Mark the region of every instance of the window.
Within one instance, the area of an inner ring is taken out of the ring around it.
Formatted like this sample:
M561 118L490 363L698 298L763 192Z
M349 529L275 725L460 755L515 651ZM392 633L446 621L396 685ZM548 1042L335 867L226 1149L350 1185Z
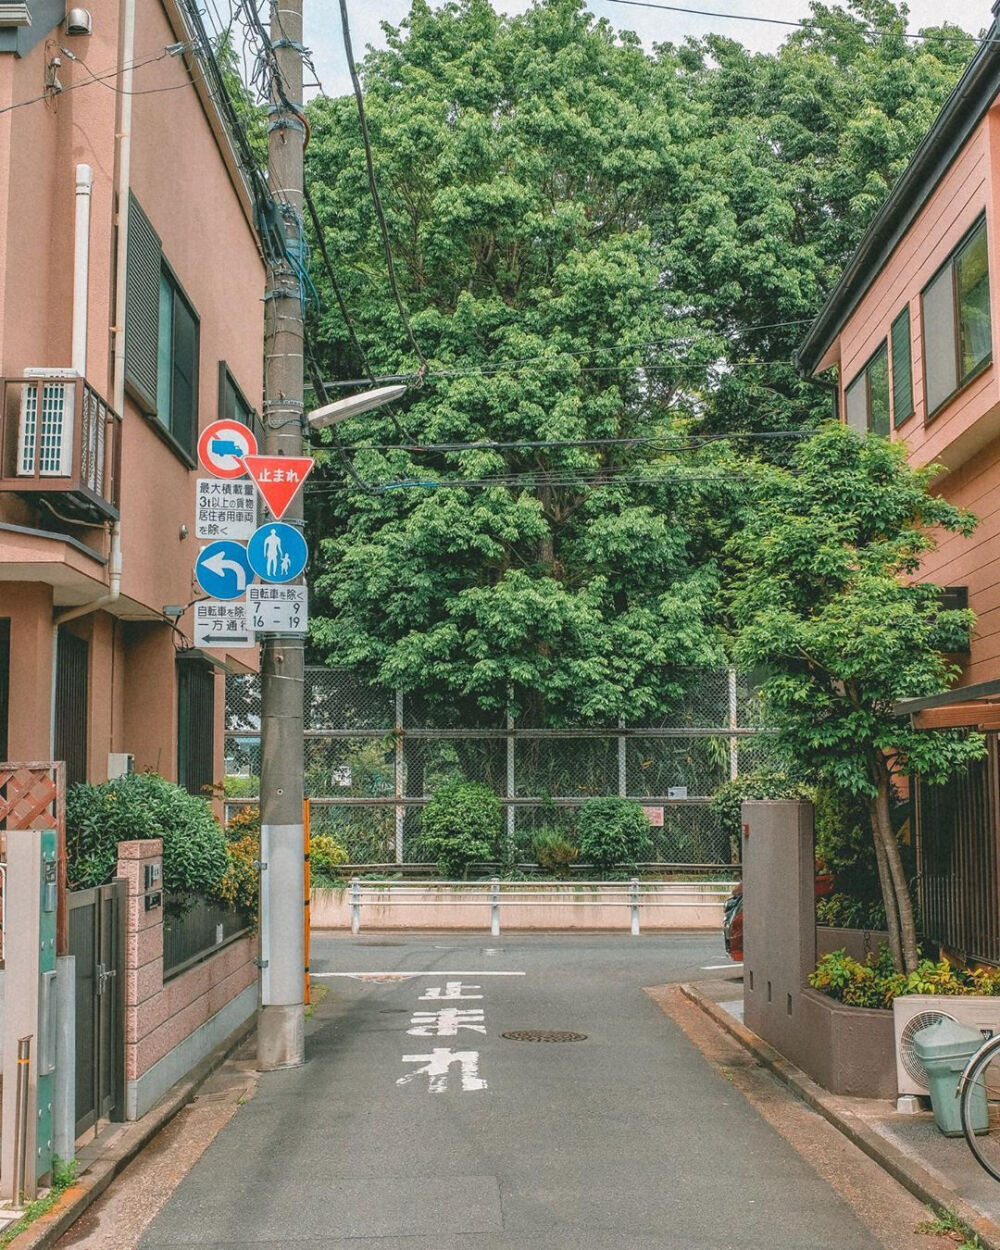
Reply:
M130 196L128 255L126 278L125 355L126 381L145 411L188 457L194 454L197 426L199 328L196 315L163 257L160 240L137 201Z
M87 781L87 736L88 732L87 711L89 647L86 640L60 629L57 636L55 705L55 758L65 761L67 786Z
M925 289L922 298L924 329L927 412L930 417L963 385L990 362L992 349L987 242L985 221L980 221Z
M892 323L891 332L893 421L897 428L914 412L913 402L912 365L910 334L910 315L908 305Z
M194 314L169 271L164 267L160 272L157 356L157 418L185 450L192 451L195 445L197 426L198 324Z
M868 363L848 386L845 393L847 423L851 428L864 432L870 431L888 437L890 425L889 371L887 346L884 342Z
M219 361L219 397L218 418L234 420L246 425L251 428L260 440L262 432L256 411L251 406L238 386L224 361Z
M205 788L213 784L215 703L214 671L211 664L193 657L177 661L178 695L178 783L193 794L203 795Z

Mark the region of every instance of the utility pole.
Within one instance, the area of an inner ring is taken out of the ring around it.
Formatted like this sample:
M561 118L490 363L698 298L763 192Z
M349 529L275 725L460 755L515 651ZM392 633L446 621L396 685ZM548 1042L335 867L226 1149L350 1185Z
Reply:
M260 907L262 1008L258 1029L258 1066L263 1070L298 1066L304 1062L304 851L303 780L304 638L288 636L265 639L261 649L261 866ZM302 0L271 0L272 71L275 78L271 95L268 155L270 189L290 256L301 256L305 125L301 114L303 87ZM269 262L265 298L263 454L301 456L304 424L303 381L303 311L300 278L288 258ZM303 503L301 490L282 519L294 526L303 526Z

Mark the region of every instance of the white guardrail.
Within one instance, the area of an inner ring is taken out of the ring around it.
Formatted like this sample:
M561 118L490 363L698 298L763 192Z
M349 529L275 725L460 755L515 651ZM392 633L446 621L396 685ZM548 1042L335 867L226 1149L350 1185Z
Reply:
M389 881L366 882L352 877L348 891L352 934L357 934L361 931L362 911L366 905L381 908L394 905L410 907L489 907L491 936L501 934L501 909L519 907L592 907L629 909L632 936L640 935L640 909L696 906L718 908L720 926L724 903L732 891L733 881L647 882L634 878L626 882L508 882L495 878L487 882L441 882L414 884Z

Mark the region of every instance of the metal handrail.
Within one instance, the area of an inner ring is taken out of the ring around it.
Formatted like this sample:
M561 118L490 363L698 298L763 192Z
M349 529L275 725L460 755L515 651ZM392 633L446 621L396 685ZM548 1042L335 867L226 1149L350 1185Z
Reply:
M627 882L503 882L497 877L487 883L439 882L418 886L392 882L363 882L355 876L348 884L352 934L358 935L361 927L361 910L364 903L384 905L403 904L410 907L448 906L453 907L491 907L491 936L500 935L500 911L502 907L533 906L569 906L626 907L630 909L632 936L640 935L640 908L692 906L684 897L700 897L703 906L722 908L731 891L731 882L713 881L686 883L644 882L634 877ZM429 889L440 895L434 900L408 896L426 894ZM557 893L555 886L570 886L574 894ZM682 898L669 899L650 897L665 892ZM381 897L364 899L365 890ZM590 897L580 897L582 890L588 890ZM479 893L477 898L460 896ZM591 897L597 891L603 896Z

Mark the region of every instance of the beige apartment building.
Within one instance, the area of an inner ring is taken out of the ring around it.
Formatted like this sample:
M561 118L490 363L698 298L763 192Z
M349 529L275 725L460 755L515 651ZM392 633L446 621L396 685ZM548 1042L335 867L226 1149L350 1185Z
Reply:
M101 780L126 766L155 770L195 791L222 776L223 670L256 662L254 651L204 651L191 646L191 609L175 623L173 611L195 599L196 448L199 429L221 416L253 420L262 392L264 266L254 229L252 198L201 55L190 0L92 0L87 8L34 0L30 4L0 3L0 760L66 760L68 781Z

